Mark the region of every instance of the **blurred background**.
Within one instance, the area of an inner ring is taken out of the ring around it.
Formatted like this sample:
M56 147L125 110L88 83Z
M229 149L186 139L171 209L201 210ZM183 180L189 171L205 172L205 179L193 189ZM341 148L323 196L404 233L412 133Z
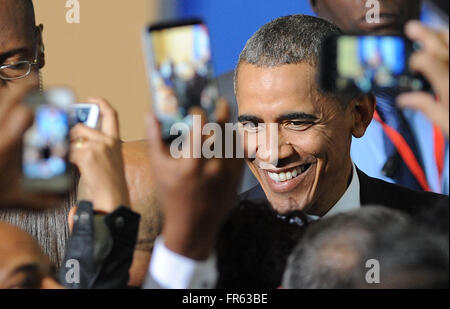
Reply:
M108 99L119 112L121 124L122 137L125 141L145 139L144 118L151 105L150 94L145 69L141 41L142 28L148 23L168 19L187 17L202 17L210 28L215 69L216 76L233 70L240 52L248 38L264 24L277 17L297 13L312 14L308 0L134 0L130 1L116 0L79 0L81 17L79 24L67 24L65 15L69 9L65 7L66 0L34 0L38 23L44 24L44 41L46 49L46 65L42 72L45 86L67 85L73 88L81 102L92 96L102 96ZM427 3L423 19L438 27L442 22L448 22L435 15ZM448 1L439 1L438 5L448 8Z

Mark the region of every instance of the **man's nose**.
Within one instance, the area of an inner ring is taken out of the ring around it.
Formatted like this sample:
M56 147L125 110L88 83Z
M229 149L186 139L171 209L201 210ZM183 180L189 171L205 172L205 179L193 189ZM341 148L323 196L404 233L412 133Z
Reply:
M278 166L278 162L283 159L287 158L293 155L295 151L291 144L281 135L278 129L278 125L272 124L266 131L265 138L262 142L258 143L258 148L256 154L256 158L260 161L275 167Z

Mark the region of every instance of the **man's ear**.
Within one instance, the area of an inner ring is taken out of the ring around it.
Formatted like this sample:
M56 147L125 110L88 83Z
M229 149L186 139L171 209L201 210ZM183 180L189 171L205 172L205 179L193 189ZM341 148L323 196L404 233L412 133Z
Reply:
M42 69L45 65L45 47L43 41L43 37L42 32L43 34L44 27L41 23L40 25L36 27L36 39L38 51L37 50L38 54L37 61L38 59L38 65L39 69Z
M365 133L373 118L374 113L376 104L376 98L371 94L362 94L355 98L352 102L352 106L353 122L354 120L353 126L352 133L354 137L359 138L363 137Z

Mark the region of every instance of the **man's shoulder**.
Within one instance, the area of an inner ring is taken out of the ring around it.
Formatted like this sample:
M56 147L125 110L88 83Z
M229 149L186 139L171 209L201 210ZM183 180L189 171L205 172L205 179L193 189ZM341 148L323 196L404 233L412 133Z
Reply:
M399 185L390 183L382 180L370 177L358 170L360 185L361 206L374 205L382 206L403 212L420 222L432 228L443 232L448 233L449 207L449 197L445 195L429 192L413 190Z
M448 196L431 192L413 190L409 188L400 185L387 182L383 180L371 177L359 170L358 169L358 174L360 182L361 202L364 204L373 204L379 201L383 201L388 204L395 202L400 205L408 203L415 203L426 202L436 204L444 203L448 205L449 200Z

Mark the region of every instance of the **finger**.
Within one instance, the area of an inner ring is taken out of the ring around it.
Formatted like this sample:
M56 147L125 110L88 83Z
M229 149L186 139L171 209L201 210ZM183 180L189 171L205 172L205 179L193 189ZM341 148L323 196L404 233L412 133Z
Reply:
M153 166L154 163L157 164L169 159L167 155L167 151L166 146L162 138L161 126L160 122L156 118L156 117L153 113L149 113L146 120L147 124L147 131L149 150L150 162Z
M220 98L217 102L216 106L216 110L215 112L217 123L219 123L221 125L222 125L229 121L230 117L230 109L227 100L223 98Z
M77 166L80 172L81 177L83 174L84 164L82 163L86 160L87 160L91 159L91 155L93 154L92 148L93 149L95 142L93 142L89 140L85 140L85 141L77 143L72 143L70 146L70 162Z
M69 211L68 218L67 217L70 234L71 232L72 234L74 222L74 217L76 214L78 210L78 208L77 206L73 206Z
M109 102L102 98L92 98L88 99L89 104L90 103L99 105L100 112L102 119L101 131L109 136L120 139L120 132L118 116L117 111L111 106Z
M423 46L424 51L433 55L441 60L448 62L449 58L449 54L448 41L443 40L443 34L427 27L417 21L410 21L406 26L405 31L408 37L412 40L419 41Z
M427 114L431 111L436 107L436 103L434 98L431 94L423 92L414 92L410 93L406 93L398 96L397 101L397 105L402 108L410 108L414 109L419 110Z
M8 117L1 126L1 131L0 148L8 148L18 144L21 142L23 136L28 128L32 125L33 121L33 115L30 109L22 105L18 105L9 112Z
M189 114L193 116L193 125L189 133L189 139L190 147L185 150L189 150L189 154L185 154L185 157L194 158L198 159L202 157L202 146L204 142L209 136L202 135L203 129L207 122L207 116L205 111L201 108L197 107L190 108Z
M35 89L37 87L33 84L35 83L27 82L24 85L7 92L3 95L0 95L0 125L4 121L7 116L9 111L15 106L21 103L26 94Z
M448 82L449 78L448 71L448 63L447 65L440 61L436 61L435 57L425 53L421 52L413 55L410 60L410 66L412 70L422 73L425 77L432 85L435 91L436 91L442 95L442 93L448 93Z
M443 31L439 33L439 35L442 41L444 42L448 49L449 47L449 31L447 30L448 31Z
M446 107L441 103L435 101L432 95L428 93L420 92L413 93L407 93L402 95L397 98L397 103L400 108L409 108L421 111L434 123L440 127L446 134L448 136L449 129L448 106Z
M77 124L77 125L73 127L70 131L70 138L71 142L73 142L80 138L82 138L98 142L108 142L112 139L108 136L106 136L101 132L95 129L91 128L88 127L82 124Z

